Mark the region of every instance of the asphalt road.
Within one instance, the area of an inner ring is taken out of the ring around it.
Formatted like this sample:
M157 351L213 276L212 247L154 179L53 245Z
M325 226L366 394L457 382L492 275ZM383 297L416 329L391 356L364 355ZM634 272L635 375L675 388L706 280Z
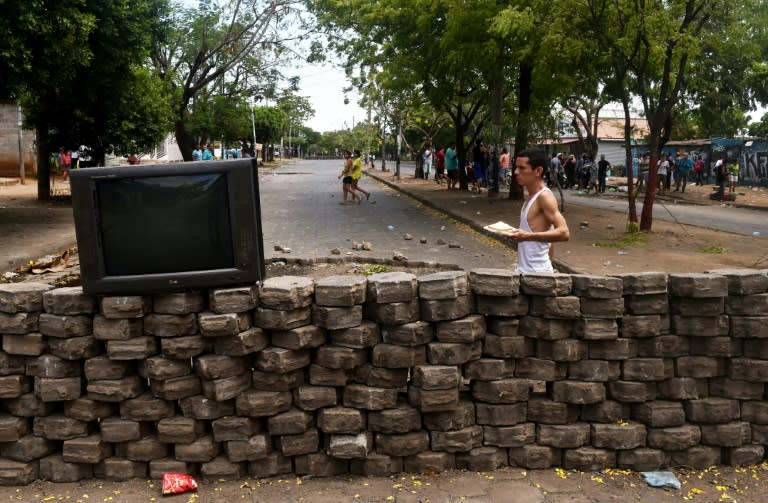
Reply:
M287 164L274 170L264 170L259 178L265 253L266 257L330 257L332 249L339 248L342 256L350 253L360 257L392 258L395 251L402 253L409 261L432 262L440 264L453 264L465 269L480 267L514 268L514 254L506 248L469 228L415 202L410 198L368 177L362 178L360 186L371 192L370 199L359 204L339 205L342 198L342 184L338 177L342 168L341 160L319 160ZM354 243L371 243L371 251L352 250ZM275 246L290 248L290 254L275 250ZM410 234L413 239L405 240L405 234Z

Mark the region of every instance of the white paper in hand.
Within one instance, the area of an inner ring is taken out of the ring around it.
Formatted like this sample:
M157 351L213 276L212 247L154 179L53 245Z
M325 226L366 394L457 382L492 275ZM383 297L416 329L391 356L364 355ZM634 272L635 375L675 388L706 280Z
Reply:
M486 226L483 228L489 231L498 233L503 232L515 230L515 227L511 226L503 221L499 221L497 222Z

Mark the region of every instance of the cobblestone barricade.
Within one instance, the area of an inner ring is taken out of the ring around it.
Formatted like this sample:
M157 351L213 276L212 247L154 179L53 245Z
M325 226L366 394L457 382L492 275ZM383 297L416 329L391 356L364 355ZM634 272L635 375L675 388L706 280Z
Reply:
M404 272L313 279L288 276L267 279L259 286L145 296L87 297L81 289L26 283L0 285L0 399L0 485L22 485L38 479L64 483L92 477L114 480L161 476L166 471L181 471L215 479L284 474L324 476L346 473L385 475L401 472L436 472L453 468L484 471L507 465L536 469L556 466L584 470L618 467L644 471L679 465L702 468L715 464L740 465L761 462L768 442L768 271L724 269L697 274L640 273L609 276L550 274L521 276L506 269L440 272L420 277Z

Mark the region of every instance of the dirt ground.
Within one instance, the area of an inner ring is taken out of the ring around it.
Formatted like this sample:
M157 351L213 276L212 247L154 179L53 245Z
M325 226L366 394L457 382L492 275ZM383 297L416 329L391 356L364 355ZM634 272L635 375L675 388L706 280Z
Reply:
M675 469L675 473L682 489L651 488L638 472L616 469L593 472L566 471L561 469L531 470L504 468L491 472L472 472L456 470L441 473L403 474L387 477L340 476L324 478L286 476L267 479L239 478L235 480L200 481L197 492L166 496L161 496L161 482L157 480L134 479L127 482L84 480L77 483L54 483L38 481L21 488L0 487L0 501L94 503L100 502L119 503L154 502L160 501L194 503L199 502L233 502L384 503L503 503L615 503L638 502L752 503L766 500L768 464L740 468L720 467L703 470Z
M768 268L768 248L765 237L758 238L707 228L681 224L654 218L652 232L640 234L641 239L637 241L627 238L624 232L627 219L625 214L570 204L565 214L571 230L571 240L558 248L557 258L570 268L583 272L602 274L649 271L680 272L697 272L726 267L739 267L761 269ZM655 206L681 204L695 205L700 211L708 213L714 219L732 206L747 207L765 212L766 224L763 236L768 235L768 199L768 190L764 188L739 187L736 204L724 203L708 199L713 186L689 186L685 193L668 193L658 198ZM626 202L626 195L616 192L607 195ZM582 218L589 223L588 227L581 226ZM621 183L626 179L613 179L614 183ZM573 212L578 215L568 215Z

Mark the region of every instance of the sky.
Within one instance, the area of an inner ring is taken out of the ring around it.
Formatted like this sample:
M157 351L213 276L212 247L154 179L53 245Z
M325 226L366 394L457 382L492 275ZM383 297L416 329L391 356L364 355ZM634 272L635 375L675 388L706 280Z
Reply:
M308 97L315 111L315 116L305 124L317 132L333 131L350 128L355 124L366 119L368 113L358 106L359 96L356 92L348 93L349 103L345 105L343 88L348 85L343 69L334 67L328 64L324 65L303 63L301 68L286 74L295 74L301 77L299 95Z
M348 86L343 69L327 64L326 65L303 63L302 68L286 74L295 74L301 77L299 95L308 97L315 111L315 116L305 124L317 132L333 131L350 128L355 124L366 119L368 113L358 106L359 94L353 91L346 95L349 99L349 103L345 105L343 88ZM750 114L753 121L759 121L766 112L766 108L759 108Z

